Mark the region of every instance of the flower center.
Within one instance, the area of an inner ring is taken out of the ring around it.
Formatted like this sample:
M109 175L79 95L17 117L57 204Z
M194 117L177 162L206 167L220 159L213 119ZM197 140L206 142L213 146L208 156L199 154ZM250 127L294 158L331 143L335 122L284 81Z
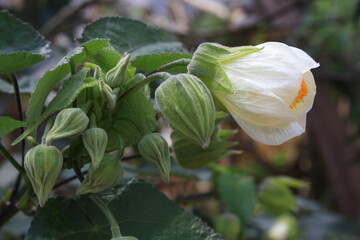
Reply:
M290 105L290 109L294 109L301 101L302 103L304 98L309 92L309 91L305 82L304 79L302 79L301 86L299 90L297 95L294 100Z

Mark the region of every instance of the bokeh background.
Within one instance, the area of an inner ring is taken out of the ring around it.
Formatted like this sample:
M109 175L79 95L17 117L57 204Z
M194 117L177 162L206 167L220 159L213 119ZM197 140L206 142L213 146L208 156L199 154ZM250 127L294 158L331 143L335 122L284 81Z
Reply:
M326 239L358 239L359 228L356 224L360 219L360 80L360 0L147 0L0 0L0 9L7 9L25 22L29 23L51 42L51 58L19 74L22 91L30 93L34 88L39 77L69 51L78 45L77 39L87 23L104 16L124 16L142 20L163 29L176 37L191 52L201 43L206 41L215 42L230 46L253 45L268 41L280 41L303 49L320 64L320 68L313 70L317 86L317 94L313 109L308 113L307 133L293 139L279 147L270 147L254 142L240 130L230 139L240 143L233 148L244 153L220 160L221 165L227 167L235 167L245 172L259 182L269 176L286 175L300 179L309 184L308 188L296 192L300 204L312 214L303 219L299 217L301 231L309 234L300 238L309 240ZM183 207L189 209L206 220L217 214L223 206L212 194L216 190L211 178L199 181L173 176L171 183L165 184L155 177L148 179L170 198L175 200ZM30 218L20 215L0 230L0 239L21 239L29 224ZM0 93L0 115L9 115L17 119L16 104L11 89L1 88ZM0 155L0 198L17 177L11 166ZM271 224L271 220L263 216L252 219L250 228L267 229ZM58 190L62 195L73 196L71 185ZM223 127L231 129L238 127L232 119L228 118ZM9 144L19 133L15 131L7 138L3 138L2 143ZM249 234L248 239L261 239L255 234ZM23 96L25 110L29 94ZM18 150L12 147L11 151L16 155Z

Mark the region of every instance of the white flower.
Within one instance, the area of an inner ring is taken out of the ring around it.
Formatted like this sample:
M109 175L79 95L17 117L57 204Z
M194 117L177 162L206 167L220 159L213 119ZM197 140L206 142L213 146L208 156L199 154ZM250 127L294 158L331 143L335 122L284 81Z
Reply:
M316 91L316 88L313 76L310 70L319 66L314 60L303 51L297 48L288 46L286 44L275 42L268 42L255 47L263 49L248 54L244 56L217 60L217 65L226 76L232 86L231 91L218 91L214 88L209 87L212 92L223 104L228 110L239 125L247 134L258 142L270 145L278 145L292 138L301 134L305 131L306 119L306 114L312 107Z

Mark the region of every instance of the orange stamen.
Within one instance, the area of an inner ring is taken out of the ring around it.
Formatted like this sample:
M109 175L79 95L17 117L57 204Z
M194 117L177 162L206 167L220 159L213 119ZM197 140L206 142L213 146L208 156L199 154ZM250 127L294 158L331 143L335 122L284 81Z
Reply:
M290 105L290 109L294 109L299 103L303 101L304 97L309 93L309 91L305 82L303 78L302 80L300 90L298 91L298 95L296 96L294 100Z

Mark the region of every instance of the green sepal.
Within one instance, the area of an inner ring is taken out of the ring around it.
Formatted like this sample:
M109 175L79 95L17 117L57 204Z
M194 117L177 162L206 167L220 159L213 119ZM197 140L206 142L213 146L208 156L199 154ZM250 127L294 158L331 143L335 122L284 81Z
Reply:
M191 61L187 68L189 73L196 76L202 80L210 90L211 92L218 93L222 93L231 94L235 92L235 90L231 82L223 69L222 64L247 55L261 50L262 49L252 46L247 46L235 47L231 48L215 43L204 43L199 46L195 52Z
M174 130L189 140L205 148L209 145L211 136L214 130L215 122L215 108L212 96L208 88L197 77L187 74L179 74L168 78L167 80L158 87L155 93L155 97L160 109Z
M138 145L138 149L140 153L144 158L155 166L158 170L162 179L167 182L169 181L170 167L170 156L169 147L166 141L160 134L156 133L152 133L145 136L139 141Z

